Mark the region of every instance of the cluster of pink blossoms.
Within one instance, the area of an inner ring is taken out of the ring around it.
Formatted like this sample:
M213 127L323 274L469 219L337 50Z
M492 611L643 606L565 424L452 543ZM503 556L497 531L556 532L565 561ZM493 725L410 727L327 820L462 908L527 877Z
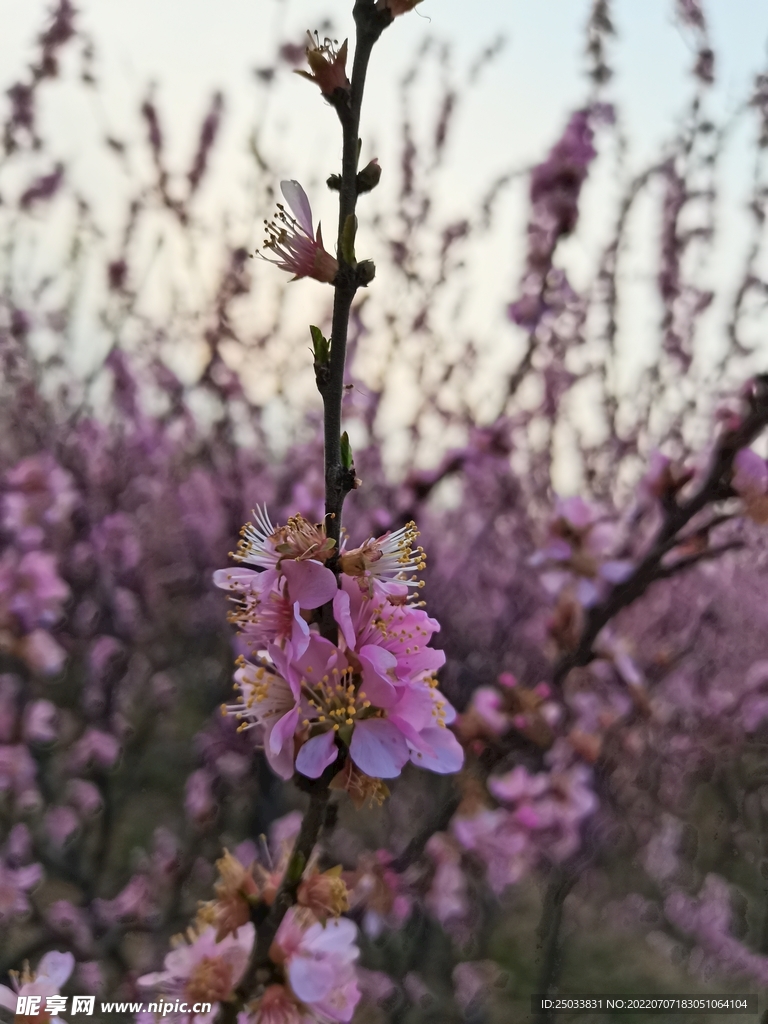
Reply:
M408 594L420 585L413 573L424 566L422 550L412 547L417 535L414 524L353 549L339 552L339 581L326 563L335 552L323 529L297 516L275 529L264 510L243 531L236 558L263 571L241 567L215 572L216 584L234 593L235 608L230 619L239 627L242 652L235 678L241 699L225 710L241 719L243 728L257 727L262 731L265 754L275 773L287 780L295 771L315 779L344 752L350 760L348 789L363 776L372 780L395 778L408 761L442 774L458 771L463 763L463 749L448 727L457 717L454 708L440 695L434 673L445 663L445 653L428 646L439 625ZM319 634L319 609L331 602L338 631L337 644Z
M453 835L463 848L474 853L486 866L489 885L499 893L529 873L541 859L562 862L580 847L581 824L597 809L597 798L591 786L591 771L588 766L574 761L570 750L561 743L554 746L548 757L553 770L532 774L521 764L504 775L491 777L487 788L500 805L493 809L480 805L461 807L451 824Z
M0 494L0 538L9 542L0 559L0 651L5 651L22 660L35 672L55 675L62 667L67 655L50 633L50 629L61 619L71 589L59 574L58 560L54 553L43 549L48 543L68 537L69 521L78 499L71 476L47 453L22 460L6 474Z
M359 956L356 925L340 913L348 907L348 894L338 868L321 874L310 864L298 891L298 905L291 907L281 921L260 971L260 981L255 993L238 1014L238 1024L343 1024L350 1021L361 997L355 964ZM214 902L202 905L196 923L165 958L164 970L140 977L138 986L166 1000L170 1008L161 1014L163 1020L185 1024L213 1024L223 1003L237 999L237 988L254 960L257 938L253 923L249 919L253 904L262 901L271 906L288 862L289 846L284 843L279 862L270 872L255 862L246 867L228 852L217 864L220 874ZM182 1005L209 1004L211 1010L191 1013L176 1009ZM136 1024L153 1024L156 1015L149 1012L138 1015Z
M550 594L557 595L568 590L582 607L591 607L603 598L612 586L627 579L634 567L632 560L615 555L620 543L619 525L604 515L595 507L576 496L558 500L548 528L548 534L545 544L532 558L531 564L542 568L541 581Z

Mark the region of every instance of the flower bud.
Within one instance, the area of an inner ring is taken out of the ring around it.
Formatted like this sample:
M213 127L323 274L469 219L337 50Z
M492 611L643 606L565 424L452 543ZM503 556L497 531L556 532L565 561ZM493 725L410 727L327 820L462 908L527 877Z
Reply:
M337 917L349 909L348 891L345 883L341 875L341 867L337 867L322 873L314 874L303 880L299 888L297 896L298 903L310 909L320 921L326 921L330 916Z
M378 185L381 177L382 169L375 157L362 169L357 174L356 179L357 193L361 194L369 192Z

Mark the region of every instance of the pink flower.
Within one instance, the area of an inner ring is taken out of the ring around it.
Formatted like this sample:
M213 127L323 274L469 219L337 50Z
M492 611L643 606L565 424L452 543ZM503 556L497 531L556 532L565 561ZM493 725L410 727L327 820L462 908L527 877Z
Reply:
M94 546L101 557L102 563L107 566L119 579L128 574L139 565L142 555L142 546L131 517L121 511L104 517L93 529L92 538Z
M576 600L582 607L590 607L597 603L611 587L626 580L633 571L634 565L630 560L612 557L619 543L619 527L578 496L558 500L550 523L546 544L530 559L530 564L544 567L541 578L546 589L555 596L571 584L574 588Z
M664 904L665 917L679 930L690 935L698 945L701 954L709 958L714 967L725 974L749 975L762 985L768 983L768 958L755 953L750 950L731 934L732 920L731 896L728 885L725 880L714 874L708 874L697 898L675 889L666 897Z
M64 666L67 656L66 652L46 630L36 629L20 639L16 648L19 655L33 672L50 676L58 674Z
M188 778L185 791L185 811L188 817L199 826L211 821L216 811L216 801L212 791L210 774L204 769L198 769Z
M74 745L70 754L70 768L74 771L80 771L90 765L94 765L100 768L111 768L118 758L120 751L120 745L117 739L109 733L91 728L86 731Z
M56 739L57 733L57 722L58 712L56 706L49 701L42 699L33 702L26 707L24 715L23 730L24 737L27 742L44 743L49 743Z
M152 923L156 917L156 908L147 878L143 875L135 875L115 898L111 900L98 899L94 901L93 906L97 916L100 920L109 925L119 922L131 922Z
M756 522L760 524L768 523L768 463L751 449L740 449L733 460L734 472L732 480L732 487L743 500L747 515Z
M391 706L399 700L398 688L423 674L436 672L445 662L445 653L428 646L432 635L440 629L439 624L421 609L405 604L393 604L381 595L368 599L348 576L341 576L341 586L334 598L334 614L347 648L355 652L361 664L363 683L373 703L381 707Z
M4 851L5 860L11 866L17 866L25 864L32 859L32 837L28 826L20 822L12 827L8 836Z
M45 822L46 833L57 848L63 846L77 830L80 824L79 818L72 808L65 806L57 806L50 809L46 815Z
M402 595L407 587L421 588L424 584L413 573L423 570L426 565L426 558L422 547L413 548L413 544L419 534L414 522L410 522L396 532L389 532L376 539L371 538L358 548L343 552L338 562L343 573L357 578L360 586L371 597L374 585L381 595Z
M33 550L19 557L14 549L8 548L4 554L0 566L0 621L10 613L25 632L30 632L37 627L52 625L61 617L63 604L69 595L69 588L58 574L56 557L50 553Z
M9 532L22 547L29 548L40 546L44 540L47 531L61 526L67 522L79 499L71 475L59 466L49 453L41 453L22 460L7 473L6 480L7 490L0 503L0 517L4 529Z
M299 833L303 817L301 811L293 811L272 822L269 831L269 842L273 857L277 857L284 845L292 846L295 839Z
M210 1002L213 1006L209 1013L192 1015L172 1015L164 1019L185 1024L213 1024L219 1011L220 1002L230 999L247 965L255 937L254 925L249 922L217 943L215 927L207 927L190 943L184 942L166 955L164 963L165 971L147 974L137 980L140 987L152 990L173 999L181 999L191 1002Z
M33 787L37 774L37 764L24 744L0 746L0 791L12 791L17 797Z
M67 788L67 800L82 815L87 818L96 815L102 808L102 796L96 785L83 779L76 778L69 781Z
M309 628L301 611L315 609L332 600L337 588L335 575L322 563L333 550L333 542L327 539L323 530L310 524L300 516L293 516L284 527L274 528L265 509L255 509L254 522L244 526L236 557L241 562L262 567L266 571L258 572L242 567L219 570L214 573L214 584L234 593L236 608L229 620L237 625L250 649L255 652L272 643L281 644L290 639L295 651L303 654L309 637Z
M346 92L351 86L346 74L346 65L348 49L348 44L346 40L338 50L331 39L325 38L321 45L316 33L314 37L309 32L309 45L306 50L306 54L311 73L300 70L294 72L318 84L323 95L330 98L339 90Z
M478 725L481 731L493 737L501 737L508 731L512 723L509 715L504 709L503 697L499 690L491 686L482 686L473 691L469 707L465 713L465 717Z
M243 1014L243 1022L238 1016L238 1024L312 1024L317 1018L305 1013L291 993L283 985L274 984L267 987L259 1001L255 1012L247 1015Z
M60 936L64 938L80 952L87 952L92 948L93 936L87 911L75 906L67 900L57 900L48 907L46 914L46 919L51 928Z
M43 956L35 973L25 970L18 980L15 991L4 986L0 986L0 1005L15 1014L17 1003L17 996L41 996L41 1005L44 1009L46 997L59 994L61 987L65 984L72 972L75 962L74 956L68 952L50 951Z
M263 568L261 575L244 568L220 571L215 578L216 584L239 594L239 608L231 618L241 627L241 641L260 658L258 665L242 658L235 678L241 699L225 710L242 720L241 728L261 728L267 757L275 772L287 780L295 770L317 779L346 746L355 766L370 779L395 778L408 760L439 773L457 772L463 762L463 749L447 727L457 715L439 693L433 673L445 663L445 653L428 645L439 624L418 607L407 604L407 580L392 579L385 546L371 540L375 553L354 552L352 568L357 577L341 573L339 589L334 574L322 563L333 550L323 531L296 516L276 530L264 510L257 510L254 523L244 528L237 557ZM339 646L318 635L311 612L331 599L341 636ZM408 527L394 545L402 550L398 569L409 568L415 529ZM368 564L383 562L388 583L374 586L365 575Z
M499 808L494 810L484 809L471 816L456 815L450 825L454 836L464 849L471 851L486 865L489 886L499 895L508 885L514 884L531 871L538 858L538 852L527 833L505 810Z
M344 875L348 886L350 903L353 909L363 910L363 931L374 940L387 928L399 929L411 914L412 901L406 891L403 876L392 869L392 855L386 850L380 849L372 853L365 853L359 857L356 870Z
M283 779L291 778L294 770L294 735L299 724L299 704L302 682L301 668L312 668L311 660L324 672L329 658L336 650L333 645L315 635L304 651L303 658L293 663L291 659L293 652L288 644L286 652L273 645L268 649L273 663L264 660L259 666L244 661L234 676L240 694L239 703L226 706L227 712L242 720L242 729L258 726L263 729L265 754L273 770ZM278 672L282 667L288 679Z
M31 910L26 893L39 883L42 877L42 869L39 863L15 869L11 869L0 861L0 922L7 922L13 918L26 915Z
M465 1017L474 1016L478 1010L484 1008L489 998L491 986L499 983L502 972L495 962L486 959L486 961L464 962L457 964L452 973L456 1001L464 1013Z
M287 576L292 575L290 570L283 579L268 571L260 573L244 568L230 570L218 570L214 575L215 585L237 593L236 610L230 613L229 620L240 628L242 637L252 652L256 653L272 643L283 643L286 639L290 640L295 650L305 649L309 639L309 627L301 614L302 604L298 599L292 601ZM310 562L299 563L289 562L283 566L297 566L301 576L312 574L312 566L331 577L330 600L336 588L333 574L318 563Z
M278 204L278 212L275 219L267 224L267 238L264 244L266 248L271 249L277 258L268 260L294 276L293 280L308 276L325 283L333 283L338 272L338 261L324 249L320 225L314 235L312 212L306 193L296 180L281 181L281 190L293 214L288 214L282 204Z
M357 929L353 922L343 917L330 920L324 926L315 920L312 915L292 907L288 911L278 929L270 954L272 960L284 964L292 992L321 1019L333 1022L347 1022L351 1020L360 997L353 964L360 954L356 944Z

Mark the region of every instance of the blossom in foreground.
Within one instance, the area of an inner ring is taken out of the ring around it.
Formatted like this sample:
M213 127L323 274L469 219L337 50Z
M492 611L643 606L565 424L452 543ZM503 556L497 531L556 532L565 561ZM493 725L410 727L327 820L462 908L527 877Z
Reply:
M393 18L409 12L415 8L422 0L378 0L377 9L381 10L385 9L389 11Z
M333 283L338 271L338 261L324 249L320 224L314 233L312 213L308 198L300 184L294 180L281 181L281 190L291 212L287 212L283 204L278 204L278 211L274 220L266 223L267 237L263 246L272 251L276 258L266 260L294 275L294 280L304 277L310 277L325 283Z
M283 964L292 994L320 1020L336 1022L347 1022L351 1020L360 996L353 964L360 955L356 943L357 929L354 923L345 917L332 920L323 925L308 911L292 906L283 918L270 951L270 957L276 964Z
M236 609L229 618L237 624L250 658L240 657L235 678L240 700L224 709L240 719L242 728L258 728L270 766L285 780L296 771L316 779L346 751L358 774L349 783L377 798L378 790L364 782L397 777L407 761L440 773L457 772L463 763L463 750L449 727L457 712L440 694L434 674L445 662L445 654L429 645L440 625L419 606L409 602L409 589L418 584L413 572L424 566L423 551L412 548L417 532L413 524L341 554L339 582L325 563L333 551L322 527L309 524L299 516L292 517L285 526L274 528L264 509L244 528L236 559L263 569L260 573L244 566L215 573L216 584L232 593ZM318 608L331 601L339 633L337 644L319 635Z
M402 528L376 539L371 538L358 548L340 553L339 565L343 573L357 578L360 586L371 597L375 586L382 595L398 595L402 593L402 586L420 588L424 584L414 574L426 567L426 558L422 547L414 547L414 543L419 534L414 522L409 522Z
M304 1011L287 988L281 984L272 984L267 987L256 1003L249 1008L250 1012L244 1011L238 1018L238 1024L311 1024L318 1019Z
M319 36L308 33L309 43L306 52L310 72L297 69L296 73L318 85L323 95L330 98L339 90L346 92L351 87L345 71L348 53L348 44L346 40L340 47L327 37L320 43Z
M213 1024L219 1011L219 1004L232 998L234 990L246 968L255 938L254 925L249 922L217 943L215 927L208 926L197 932L190 928L188 939L165 956L164 971L152 973L137 979L140 987L168 997L168 1001L203 1002L212 1004L211 1012L192 1016L186 1014L163 1017L167 1021L189 1024Z
M42 957L35 972L31 972L27 964L21 973L11 972L14 990L0 984L0 1005L15 1015L18 996L35 996L40 997L43 1009L47 997L57 995L70 976L75 964L75 957L69 952L50 951Z

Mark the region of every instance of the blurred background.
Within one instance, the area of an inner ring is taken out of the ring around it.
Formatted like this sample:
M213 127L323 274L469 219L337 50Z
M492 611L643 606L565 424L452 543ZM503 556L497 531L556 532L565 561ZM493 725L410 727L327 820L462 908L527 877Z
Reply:
M308 28L341 41L353 32L349 4L296 0L163 0L48 2L0 0L3 136L0 170L0 451L2 532L0 562L0 972L66 947L78 957L72 991L132 996L139 975L159 967L169 941L210 895L222 846L262 859L269 831L304 799L270 774L257 747L217 710L230 697L233 650L225 600L210 584L255 504L266 503L275 522L294 512L322 517L322 443L307 324L329 325L332 291L311 280L291 282L256 254L285 177L301 181L329 240L334 237L335 197L324 185L341 157L335 113L300 76ZM756 2L517 0L471 7L456 0L426 0L387 31L374 54L362 124L362 161L379 158L382 185L361 203L357 254L374 259L378 276L354 308L345 415L363 487L349 499L346 525L355 544L417 518L429 558L426 595L448 658L440 684L462 713L475 693L510 672L528 692L549 675L549 597L530 566L556 495L579 493L615 515L630 505L654 452L702 461L711 446L713 412L753 373L765 371L768 7ZM749 553L672 582L622 619L621 636L659 705L647 724L630 700L605 696L613 662L576 681L572 706L623 729L600 761L601 809L583 835L584 858L549 947L552 884L563 865L543 840L504 893L489 893L478 859L439 843L396 884L368 861L382 900L362 945L364 967L394 979L382 995L373 972L359 1021L522 1021L545 969L568 991L744 991L768 984L765 688L765 541L748 527ZM365 849L402 853L417 823L448 797L443 780L406 772L383 810L341 806L326 856L352 872ZM528 739L502 761L539 771L548 742ZM740 717L745 692L755 696L747 729Z

